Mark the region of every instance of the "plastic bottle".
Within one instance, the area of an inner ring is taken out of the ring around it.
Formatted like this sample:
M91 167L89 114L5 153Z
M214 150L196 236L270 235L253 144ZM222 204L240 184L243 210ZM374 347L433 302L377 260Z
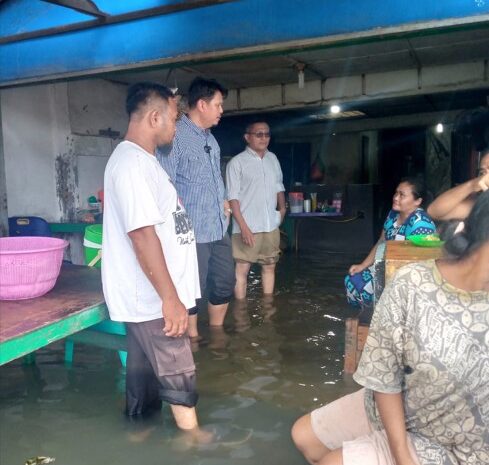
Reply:
M336 192L334 195L333 199L333 203L332 205L336 212L337 213L341 213L342 209L342 193L340 192Z

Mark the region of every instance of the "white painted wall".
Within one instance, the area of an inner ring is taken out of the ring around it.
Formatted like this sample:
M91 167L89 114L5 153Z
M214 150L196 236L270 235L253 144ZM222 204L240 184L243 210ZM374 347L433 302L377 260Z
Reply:
M88 79L90 80L72 81L68 83L69 118L73 134L82 135L100 136L100 130L105 130L109 129L119 132L120 138L124 135L127 129L127 117L125 109L125 100L127 89L126 85L111 82L100 79Z
M100 80L88 80L79 82L61 83L6 89L0 91L0 103L3 143L3 153L6 183L7 208L9 216L40 216L50 222L77 221L77 210L87 208L87 198L103 188L103 174L108 158L128 127L124 107L126 87ZM80 235L70 235L70 257L74 263L83 263L82 239ZM100 134L100 130L118 132L118 137L110 137Z
M61 217L61 210L56 191L55 160L59 156L65 156L69 153L70 131L68 115L67 83L60 83L7 89L1 91L1 105L8 211L9 216L24 215L40 216L50 221L59 221Z
M125 101L127 86L98 79L80 81L73 81L68 84L69 117L73 138L73 152L75 156L78 175L77 186L80 208L87 208L87 200L89 196L96 195L99 190L103 188L103 174L108 158L127 130L127 116L125 110ZM115 134L111 136L103 135L109 131Z

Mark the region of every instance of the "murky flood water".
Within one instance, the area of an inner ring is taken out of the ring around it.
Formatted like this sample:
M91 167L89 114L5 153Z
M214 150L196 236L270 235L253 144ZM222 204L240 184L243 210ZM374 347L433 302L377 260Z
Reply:
M305 463L291 443L290 428L294 420L302 414L356 388L351 378L344 379L342 373L344 333L344 318L352 314L344 302L342 276L354 257L330 255L296 257L290 254L283 257L277 268L276 295L272 301L261 298L259 274L250 275L250 291L246 306L233 303L226 321L225 331L210 331L206 325L201 329L204 340L195 350L200 398L198 411L201 424L216 434L216 443L190 447L188 439L176 430L168 408L143 422L132 423L124 417L124 375L115 351L79 345L75 347L75 362L70 368L63 363L63 345L59 343L37 352L35 365L27 366L17 361L0 368L0 465L22 465L27 458L40 455L56 457L55 465L166 464L204 465L237 464L300 464Z

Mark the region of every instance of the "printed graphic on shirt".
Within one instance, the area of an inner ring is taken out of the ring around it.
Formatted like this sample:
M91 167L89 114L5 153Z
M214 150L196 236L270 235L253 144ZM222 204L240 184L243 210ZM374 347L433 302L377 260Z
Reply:
M195 238L192 227L192 223L190 219L185 210L181 208L178 202L177 203L176 211L172 213L173 215L175 226L175 233L177 236L177 242L181 245L190 244L194 242Z

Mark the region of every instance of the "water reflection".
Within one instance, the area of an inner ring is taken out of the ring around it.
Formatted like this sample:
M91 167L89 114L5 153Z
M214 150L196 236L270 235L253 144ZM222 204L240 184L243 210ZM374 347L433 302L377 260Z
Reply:
M134 463L209 464L270 464L305 463L290 442L289 428L298 415L354 389L353 383L342 376L344 318L351 315L344 302L342 276L352 257L298 257L285 255L277 267L276 294L274 298L262 298L258 270L251 270L248 300L232 302L224 329L207 327L203 317L202 341L194 344L200 399L198 406L199 418L205 429L216 435L215 443L196 444L175 428L168 407L140 422L130 422L124 416L124 375L115 352L84 346L77 347L74 366L66 367L63 363L63 347L59 343L37 353L36 365L24 366L20 360L0 368L0 463L7 465L23 464L26 458L39 455L55 456L57 464L130 464Z

